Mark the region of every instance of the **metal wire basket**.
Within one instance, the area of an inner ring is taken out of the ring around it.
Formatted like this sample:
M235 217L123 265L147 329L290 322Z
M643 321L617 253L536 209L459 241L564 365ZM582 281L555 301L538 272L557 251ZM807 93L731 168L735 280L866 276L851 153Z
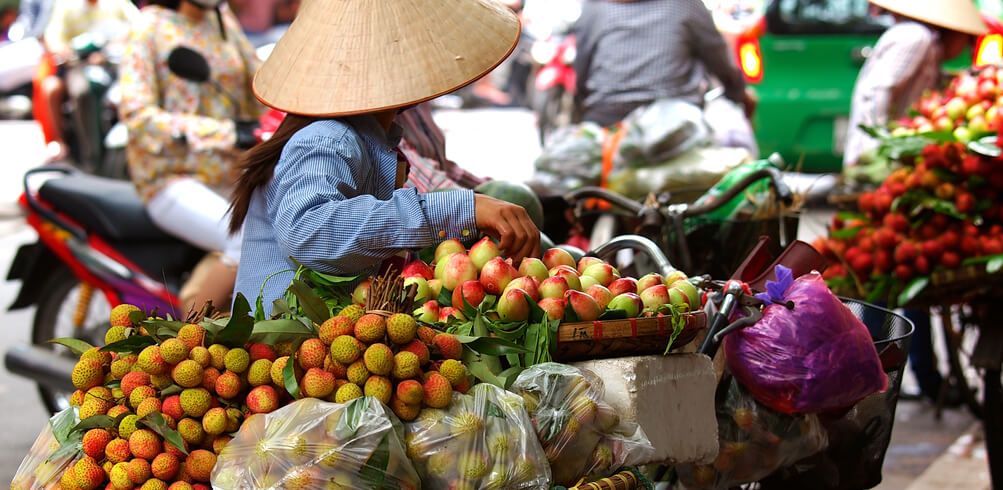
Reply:
M844 298L843 302L868 327L889 380L889 388L884 392L875 394L865 399L844 414L830 414L821 418L831 440L827 450L777 472L759 483L762 489L855 489L872 488L881 482L883 461L890 442L901 385L914 326L907 318L892 311L860 301Z

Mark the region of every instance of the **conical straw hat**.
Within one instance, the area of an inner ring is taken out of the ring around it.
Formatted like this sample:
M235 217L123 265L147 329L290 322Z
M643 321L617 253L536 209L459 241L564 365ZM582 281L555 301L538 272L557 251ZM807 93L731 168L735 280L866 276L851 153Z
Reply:
M488 73L509 55L518 41L520 27L516 14L492 0L305 0L292 24L254 78L253 92L264 104L282 111L309 116L341 116L397 108L424 101L460 88Z
M936 26L973 35L981 35L989 31L984 23L978 10L971 0L870 0L872 4L883 8L895 13Z

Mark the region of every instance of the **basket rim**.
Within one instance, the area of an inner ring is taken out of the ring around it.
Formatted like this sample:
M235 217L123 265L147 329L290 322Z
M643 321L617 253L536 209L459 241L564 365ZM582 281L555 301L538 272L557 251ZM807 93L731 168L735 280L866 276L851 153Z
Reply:
M844 304L849 303L856 303L868 308L876 310L904 321L909 328L906 332L900 335L880 340L873 340L874 346L878 346L907 339L915 332L915 324L905 316L890 309L861 300L849 297L839 296L839 298Z

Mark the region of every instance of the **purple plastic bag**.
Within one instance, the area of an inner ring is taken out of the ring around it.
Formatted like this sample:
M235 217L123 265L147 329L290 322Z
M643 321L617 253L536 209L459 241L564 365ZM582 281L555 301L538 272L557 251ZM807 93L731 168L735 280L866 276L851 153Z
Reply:
M792 301L795 306L792 311L780 304L769 305L764 310L762 319L755 324L726 336L724 346L728 367L738 381L762 404L781 413L815 413L847 409L871 394L887 389L888 381L869 332L864 324L831 292L818 273L806 274L793 281L788 270L778 266L777 273L778 281L766 283L768 292L759 297L774 302Z

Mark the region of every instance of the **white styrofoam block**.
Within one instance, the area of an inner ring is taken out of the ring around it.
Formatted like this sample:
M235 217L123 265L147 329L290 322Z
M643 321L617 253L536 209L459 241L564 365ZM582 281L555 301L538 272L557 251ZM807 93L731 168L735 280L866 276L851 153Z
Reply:
M711 359L702 354L677 354L666 356L644 356L585 361L572 364L578 367L592 371L603 380L605 387L605 399L620 415L622 419L635 422L640 425L655 448L655 456L651 462L710 464L717 458L719 445L714 403L716 378Z

